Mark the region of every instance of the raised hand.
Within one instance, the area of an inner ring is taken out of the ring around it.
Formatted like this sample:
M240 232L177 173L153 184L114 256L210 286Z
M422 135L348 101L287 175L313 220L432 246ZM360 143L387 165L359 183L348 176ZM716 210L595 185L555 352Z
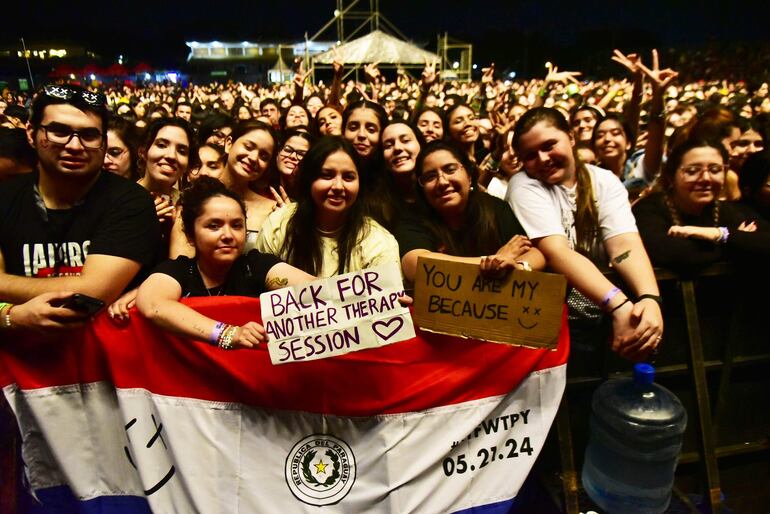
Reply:
M490 67L482 68L482 73L481 84L489 84L493 82L493 77L495 68L495 64L491 62Z
M650 81L654 92L655 91L664 91L673 81L678 76L678 72L668 68L661 70L659 66L659 58L657 50L653 48L652 53L652 70L639 61L638 65L644 74Z
M293 81L295 88L304 88L304 84L306 76L306 73L304 69L304 61L298 58L294 60L296 65L297 65L297 69L295 73Z
M371 63L364 65L364 71L365 75L369 81L376 84L381 76L381 74L378 68L378 63Z
M280 193L271 186L270 191L276 203L273 208L273 211L283 207L291 202L291 201L283 186L279 186Z
M425 68L424 68L421 76L422 80L422 88L425 90L429 89L437 80L436 67L435 62L429 62L426 60Z
M614 61L625 67L629 72L635 75L641 75L642 71L639 65L641 64L641 60L638 54L632 53L625 55L617 49L615 49L611 58Z
M340 56L338 51L335 46L332 50L332 56L333 58L332 63L332 67L334 75L341 77L344 67L344 63Z
M546 84L553 84L554 82L558 82L565 84L568 82L578 83L577 77L583 74L578 71L559 71L559 67L549 63L545 66L548 68L548 73L545 77Z
M556 82L565 84L568 82L578 83L578 77L583 73L577 72L565 71L559 72L557 66L550 65L550 62L547 66L548 72L544 81L548 84Z

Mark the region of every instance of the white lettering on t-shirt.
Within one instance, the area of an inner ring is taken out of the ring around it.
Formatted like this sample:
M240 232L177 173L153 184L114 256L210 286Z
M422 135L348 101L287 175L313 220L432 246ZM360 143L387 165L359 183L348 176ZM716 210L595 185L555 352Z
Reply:
M27 243L23 245L22 250L23 264L25 275L31 277L43 277L79 275L85 262L90 244L90 239L82 242L40 243Z

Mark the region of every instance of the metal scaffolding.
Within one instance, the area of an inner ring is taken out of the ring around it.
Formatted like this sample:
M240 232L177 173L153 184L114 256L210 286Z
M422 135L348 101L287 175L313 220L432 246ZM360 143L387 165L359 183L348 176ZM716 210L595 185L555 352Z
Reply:
M470 82L472 75L472 45L468 43L452 38L451 39L446 31L443 35L439 35L437 44L438 48L437 52L441 57L441 74L442 78L453 78L460 81Z

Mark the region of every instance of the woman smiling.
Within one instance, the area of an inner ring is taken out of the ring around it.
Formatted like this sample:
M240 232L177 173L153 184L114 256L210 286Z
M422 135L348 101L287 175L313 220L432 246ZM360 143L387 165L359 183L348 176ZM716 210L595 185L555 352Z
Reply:
M694 140L688 141L673 149L661 175L655 192L635 204L634 211L642 238L654 264L688 272L697 272L700 266L726 259L754 257L766 258L770 253L770 238L765 221L757 218L748 218L734 203L718 201L725 184L729 156L721 143Z
M540 107L527 112L517 121L512 145L520 157L526 173L516 173L509 182L507 199L534 245L544 254L549 266L566 277L573 289L570 295L570 329L574 340L595 345L603 322L602 309L612 318L614 335L613 348L623 356L633 359L644 359L656 348L662 339L663 326L658 286L648 257L637 231L625 188L613 172L581 163L576 156L570 126L562 114L554 109ZM636 296L635 303L604 276L597 266L606 267L610 262Z
M251 348L267 340L264 328L258 322L250 322L240 326L229 325L210 318L179 302L179 298L193 296L222 296L231 295L257 297L266 290L307 282L316 278L281 262L278 258L254 251L242 256L246 237L246 210L242 201L218 180L204 176L195 181L182 195L181 201L184 230L195 250L195 258L183 256L161 263L139 288L136 303L141 314L160 327L182 336L209 342L224 349Z
M340 137L328 136L319 140L305 156L298 169L297 181L298 201L274 212L264 224L256 243L257 250L279 256L294 266L311 274L326 277L389 263L399 264L398 246L393 236L363 212L361 182L356 151L349 142Z
M405 219L396 232L400 248L402 268L406 279L412 283L417 269L417 259L421 256L431 256L479 264L482 272L496 274L513 269L543 269L545 262L541 253L532 247L509 206L503 201L477 190L475 168L465 154L452 145L437 141L427 145L418 156L415 171L418 184L418 199L427 214L421 218Z

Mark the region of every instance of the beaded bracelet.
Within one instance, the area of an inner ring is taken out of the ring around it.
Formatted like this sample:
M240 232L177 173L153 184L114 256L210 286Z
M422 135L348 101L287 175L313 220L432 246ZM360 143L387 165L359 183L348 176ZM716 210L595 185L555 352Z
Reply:
M229 350L233 349L232 340L235 334L239 327L231 325L227 325L223 331L221 336L218 342L219 347L225 350Z
M0 309L0 312L2 312L2 318L1 325L3 329L8 329L12 328L12 324L10 314L12 308L16 305L12 304L7 304L7 307L3 307L3 309Z

